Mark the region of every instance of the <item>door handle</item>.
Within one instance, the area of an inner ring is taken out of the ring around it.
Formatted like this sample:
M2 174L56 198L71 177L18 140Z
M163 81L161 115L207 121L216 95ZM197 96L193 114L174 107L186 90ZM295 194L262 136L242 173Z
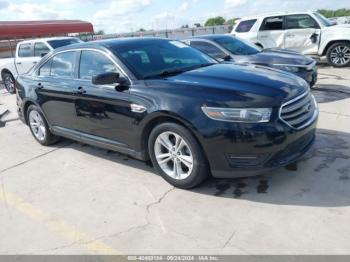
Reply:
M75 90L74 94L81 95L86 93L86 90L82 87L78 87L76 91Z
M296 36L293 34L288 34L287 37L294 38Z
M39 62L34 61L33 64L37 64Z
M15 63L19 65L23 63L20 62Z

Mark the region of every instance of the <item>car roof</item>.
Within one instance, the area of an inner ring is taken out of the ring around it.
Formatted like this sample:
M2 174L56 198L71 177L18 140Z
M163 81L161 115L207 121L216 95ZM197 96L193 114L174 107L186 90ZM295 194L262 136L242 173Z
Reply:
M27 40L22 41L19 43L29 43L39 41L45 42L54 40L58 40L73 39L79 39L75 37L49 37L47 38L38 38Z
M257 15L246 16L239 19L239 21L255 19L259 19L272 16L292 15L297 14L310 14L316 12L314 11L296 11L292 12L284 11L282 12L276 12L264 13Z
M69 50L72 49L91 48L104 49L102 48L112 49L119 46L124 46L136 43L148 44L160 41L171 41L170 39L145 37L146 38L135 38L129 37L131 38L118 38L105 40L101 40L86 42L74 44L56 49L59 51ZM172 41L176 41L178 40L174 40Z
M187 40L197 40L195 39L199 40L203 39L204 40L215 40L219 38L227 37L234 38L234 36L227 34L215 34L213 35L207 35L195 36L190 38L184 39Z

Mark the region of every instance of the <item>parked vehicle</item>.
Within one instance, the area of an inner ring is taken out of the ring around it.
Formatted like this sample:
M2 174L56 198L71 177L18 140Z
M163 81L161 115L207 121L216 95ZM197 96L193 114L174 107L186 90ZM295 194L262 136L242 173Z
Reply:
M123 153L142 160L150 159L163 178L173 185L182 188L190 188L199 184L211 174L216 177L241 177L255 174L294 162L308 150L314 141L318 111L316 102L307 83L300 78L282 71L259 66L247 65L221 64L203 53L180 42L163 39L142 38L99 41L74 45L55 50L47 56L27 74L19 77L17 83L18 115L29 127L35 139L42 145L51 145L61 136Z
M184 42L188 44L192 47L196 48L209 55L219 61L225 62L244 63L266 66L275 68L292 73L302 78L309 83L311 87L317 82L317 68L316 61L297 52L289 50L277 49L266 49L262 50L254 45L239 38L227 35L206 35L184 40Z
M78 38L68 37L57 37L53 38L43 38L23 41L17 44L15 56L16 57L12 58L0 59L0 68L2 80L7 91L11 93L15 93L15 80L17 77L19 75L27 73L35 64L39 62L42 57L47 54L51 51L59 47L81 42Z
M320 57L326 56L329 64L335 67L344 67L350 65L350 25L342 24L338 25L334 22L330 21L318 12L298 12L294 13L277 13L269 15L264 15L245 17L240 20L232 31L233 35L238 36L255 44L262 48L283 48L295 50L309 56Z

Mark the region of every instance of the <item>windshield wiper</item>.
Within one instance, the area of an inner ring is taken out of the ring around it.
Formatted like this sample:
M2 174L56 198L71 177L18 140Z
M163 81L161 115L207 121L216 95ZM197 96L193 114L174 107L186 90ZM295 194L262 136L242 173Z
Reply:
M160 77L164 77L176 75L184 72L188 70L182 69L177 69L175 70L165 70L158 74L146 76L145 75L144 79L150 79Z
M202 64L193 66L182 68L180 68L172 70L165 70L161 72L158 74L146 76L142 79L149 79L163 77L172 76L183 73L189 71L199 68L210 66L217 63L204 63Z

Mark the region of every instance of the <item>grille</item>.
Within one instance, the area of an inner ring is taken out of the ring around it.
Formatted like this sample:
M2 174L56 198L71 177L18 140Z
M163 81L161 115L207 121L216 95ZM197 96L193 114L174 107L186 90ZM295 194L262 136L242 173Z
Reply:
M280 117L282 121L283 121L293 128L300 129L306 126L314 121L317 116L317 105L315 100L313 96L309 91L300 96L291 100L284 104L282 106L280 110Z

